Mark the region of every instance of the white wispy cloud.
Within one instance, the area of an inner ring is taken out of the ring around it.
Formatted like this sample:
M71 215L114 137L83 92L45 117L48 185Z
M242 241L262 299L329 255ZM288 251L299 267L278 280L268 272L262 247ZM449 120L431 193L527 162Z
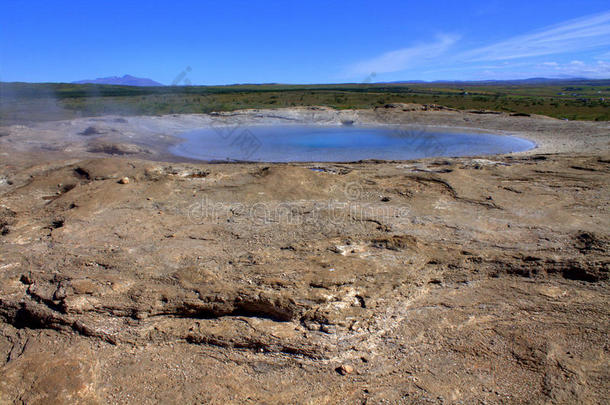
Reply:
M596 59L601 60L610 60L610 51L603 54L596 56Z
M603 78L610 77L610 63L603 61L598 61L594 63L586 63L582 61L575 60L568 63L560 64L559 62L552 65L542 63L541 66L535 66L534 69L539 69L540 72L549 77L562 76L598 78Z
M610 11L600 14L571 20L528 34L516 36L494 44L467 51L459 55L459 59L474 61L508 60L515 59L573 52L610 46Z
M532 76L536 70L542 74L542 67L552 73L571 74L583 76L601 77L608 74L605 61L610 60L610 11L598 14L566 21L531 33L520 35L495 43L459 52L451 52L459 39L458 35L439 34L432 42L416 44L412 46L385 53L371 59L358 62L348 67L346 76L352 77L405 71L411 69L424 69L428 72L435 71L470 69L476 71L486 70L488 72L515 69L530 67ZM544 56L577 54L597 50L601 52L595 59L603 62L595 64L587 64L583 62L575 61L567 65L560 65L556 62L539 62L539 58ZM497 66L485 66L491 64Z
M442 55L459 39L458 36L442 34L437 36L435 41L428 43L421 43L405 48L385 53L379 56L369 60L359 62L350 67L348 72L349 76L365 75L396 72L405 70L411 67L429 63L438 57Z

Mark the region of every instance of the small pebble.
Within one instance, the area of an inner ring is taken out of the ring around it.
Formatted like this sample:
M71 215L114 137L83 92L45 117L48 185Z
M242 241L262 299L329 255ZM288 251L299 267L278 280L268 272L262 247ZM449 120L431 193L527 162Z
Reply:
M350 374L354 372L354 368L352 366L348 365L342 365L338 367L337 366L336 370L339 374L344 375Z
M128 177L124 177L119 180L119 184L128 184L130 181Z

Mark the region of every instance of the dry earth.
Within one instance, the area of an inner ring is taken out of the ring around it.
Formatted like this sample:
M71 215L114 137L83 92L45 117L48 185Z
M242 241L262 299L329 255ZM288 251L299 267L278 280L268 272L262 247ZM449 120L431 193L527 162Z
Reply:
M0 146L0 403L33 404L81 403L607 403L610 398L609 189L610 182L609 123L563 122L547 118L454 112L432 107L397 105L375 111L331 111L323 108L240 112L213 116L109 117L1 128ZM423 159L418 161L292 164L202 164L180 161L167 153L178 132L201 126L288 121L333 124L349 121L478 128L533 138L540 148L526 153L488 157Z

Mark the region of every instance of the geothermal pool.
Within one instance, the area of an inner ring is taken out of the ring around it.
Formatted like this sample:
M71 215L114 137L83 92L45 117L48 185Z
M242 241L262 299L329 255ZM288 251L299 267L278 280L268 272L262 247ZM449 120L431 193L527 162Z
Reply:
M426 130L409 128L387 127L341 126L222 126L206 128L181 134L182 142L172 148L171 152L178 156L206 161L249 161L272 162L327 162L354 161L367 159L402 160L442 156L470 156L508 153L524 151L536 147L534 142L516 137L491 134L451 132L442 130Z

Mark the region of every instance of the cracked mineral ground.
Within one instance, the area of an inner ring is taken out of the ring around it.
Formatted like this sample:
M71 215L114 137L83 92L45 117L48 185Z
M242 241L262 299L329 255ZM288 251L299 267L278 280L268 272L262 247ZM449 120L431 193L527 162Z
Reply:
M384 403L606 403L610 397L609 195L610 167L608 122L570 122L535 116L487 115L395 104L378 111L337 111L319 108L158 117L105 117L2 127L0 180L0 403ZM348 163L201 163L175 157L168 152L181 132L208 125L270 124L289 121L339 125L343 122L449 126L511 133L536 142L539 148L509 155L431 158L414 161L364 161Z

